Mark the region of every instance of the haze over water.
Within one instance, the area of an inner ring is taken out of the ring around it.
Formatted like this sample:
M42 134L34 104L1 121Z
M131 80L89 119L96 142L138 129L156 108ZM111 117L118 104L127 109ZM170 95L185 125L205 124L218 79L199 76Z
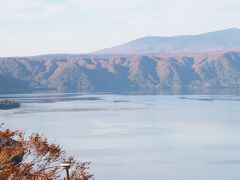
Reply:
M39 93L35 94L3 95L0 96L13 98L23 103L21 108L7 111L0 111L0 122L5 122L5 126L30 132L41 132L51 140L62 145L68 153L76 156L80 161L92 161L91 169L94 173L97 180L130 180L135 179L144 180L236 180L240 178L240 106L240 97L233 95L135 95L100 94L56 93Z

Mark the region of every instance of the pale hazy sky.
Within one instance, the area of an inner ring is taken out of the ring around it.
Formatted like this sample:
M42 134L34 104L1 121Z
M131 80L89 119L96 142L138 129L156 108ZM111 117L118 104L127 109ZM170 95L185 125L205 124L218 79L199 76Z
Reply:
M240 29L240 0L0 0L0 56L13 56L32 55L54 53L84 53L120 44L144 36L165 36L185 34L195 34L212 31L235 27Z

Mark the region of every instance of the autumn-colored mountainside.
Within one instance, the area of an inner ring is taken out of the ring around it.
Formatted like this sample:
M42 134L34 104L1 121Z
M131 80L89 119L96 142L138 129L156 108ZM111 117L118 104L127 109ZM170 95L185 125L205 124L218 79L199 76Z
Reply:
M191 88L203 88L207 87L218 88L225 88L240 87L240 50L233 52L221 52L193 54L185 54L169 56L139 55L128 55L124 56L116 55L108 56L104 55L100 56L88 55L56 55L16 58L0 58L0 90L3 92L46 89L69 90L102 90L107 91L116 90L120 91L129 90L149 89L172 88L186 87Z

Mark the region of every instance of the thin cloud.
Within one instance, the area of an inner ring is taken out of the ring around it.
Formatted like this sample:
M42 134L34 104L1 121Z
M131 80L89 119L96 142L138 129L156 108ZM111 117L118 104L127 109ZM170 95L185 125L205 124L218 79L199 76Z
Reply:
M49 16L50 15L56 14L61 12L64 10L64 6L56 4L51 4L43 3L42 1L32 0L4 0L0 1L0 18L4 19L20 21L33 21L41 19Z

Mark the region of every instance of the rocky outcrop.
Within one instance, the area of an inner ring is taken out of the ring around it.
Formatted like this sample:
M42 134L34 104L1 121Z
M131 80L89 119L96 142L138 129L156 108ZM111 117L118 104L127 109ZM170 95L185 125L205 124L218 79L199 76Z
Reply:
M12 100L0 100L0 110L5 110L19 108L20 107L20 103L16 101Z

